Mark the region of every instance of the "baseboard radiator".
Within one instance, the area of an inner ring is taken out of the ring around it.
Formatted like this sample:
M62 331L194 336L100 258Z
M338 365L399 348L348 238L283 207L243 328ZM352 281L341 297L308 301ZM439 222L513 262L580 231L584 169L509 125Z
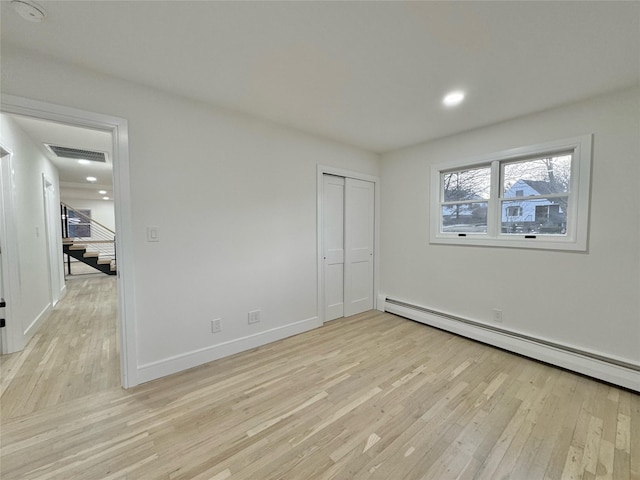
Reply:
M631 362L575 347L488 324L387 297L384 302L384 311L432 326L539 360L636 391L640 391L640 365Z

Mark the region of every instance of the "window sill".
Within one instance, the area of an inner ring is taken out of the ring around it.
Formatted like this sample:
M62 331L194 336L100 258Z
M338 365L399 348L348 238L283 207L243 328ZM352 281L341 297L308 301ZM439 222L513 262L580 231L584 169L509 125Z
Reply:
M502 247L524 249L534 249L566 251L575 252L587 252L587 247L586 242L582 243L563 235L553 236L554 235L514 234L489 238L485 234L471 233L467 233L462 236L458 236L458 234L435 235L430 238L430 244L452 245L459 246ZM532 236L536 238L524 238Z

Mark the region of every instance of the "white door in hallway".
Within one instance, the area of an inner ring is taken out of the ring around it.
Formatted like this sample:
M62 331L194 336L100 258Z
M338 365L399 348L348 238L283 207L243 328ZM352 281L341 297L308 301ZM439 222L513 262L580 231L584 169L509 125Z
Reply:
M60 205L56 200L54 183L43 174L43 188L45 216L45 225L48 251L48 255L50 282L50 295L52 306L56 305L60 299L61 285L61 271L63 267L62 260L59 252L58 233L56 227L60 218Z
M2 245L0 242L0 306L0 319L6 322L5 313L5 304L3 282L3 274L2 251ZM6 349L5 345L6 341L4 337L4 331L7 329L3 327L0 330L0 355L2 355Z
M373 308L374 244L374 183L366 181L325 174L323 178L323 249L325 321L357 314Z
M12 266L6 253L8 240L8 227L13 228L13 224L9 224L12 217L6 214L7 210L13 206L12 197L14 192L13 183L11 179L12 172L11 155L3 146L0 146L0 299L2 303L0 307L0 319L4 319L5 323L5 327L0 329L0 354L12 353L9 343L8 333L9 315L10 309L7 305L11 302L9 284L8 280L9 266L15 267L15 261Z

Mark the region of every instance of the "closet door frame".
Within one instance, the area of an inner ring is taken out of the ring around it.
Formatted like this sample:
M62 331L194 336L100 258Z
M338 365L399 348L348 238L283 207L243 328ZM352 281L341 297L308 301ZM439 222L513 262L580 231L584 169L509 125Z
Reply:
M323 256L324 247L323 242L323 191L324 187L323 176L326 174L366 181L374 183L374 249L373 260L374 264L373 281L373 293L374 309L380 309L384 308L384 302L379 297L378 291L379 287L379 261L380 189L380 181L379 177L357 172L324 165L317 165L317 231L316 235L317 243L317 285L318 289L317 294L318 316L319 320L324 324L326 318L325 305L324 261Z

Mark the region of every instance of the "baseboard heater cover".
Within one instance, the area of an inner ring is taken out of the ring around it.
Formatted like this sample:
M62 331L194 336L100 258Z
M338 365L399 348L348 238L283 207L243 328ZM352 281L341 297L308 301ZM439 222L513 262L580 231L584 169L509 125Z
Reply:
M384 311L427 324L482 342L568 369L640 392L640 365L562 344L476 321L391 298L386 297ZM535 348L527 348L525 352L517 344L528 344ZM591 365L586 366L585 361Z

